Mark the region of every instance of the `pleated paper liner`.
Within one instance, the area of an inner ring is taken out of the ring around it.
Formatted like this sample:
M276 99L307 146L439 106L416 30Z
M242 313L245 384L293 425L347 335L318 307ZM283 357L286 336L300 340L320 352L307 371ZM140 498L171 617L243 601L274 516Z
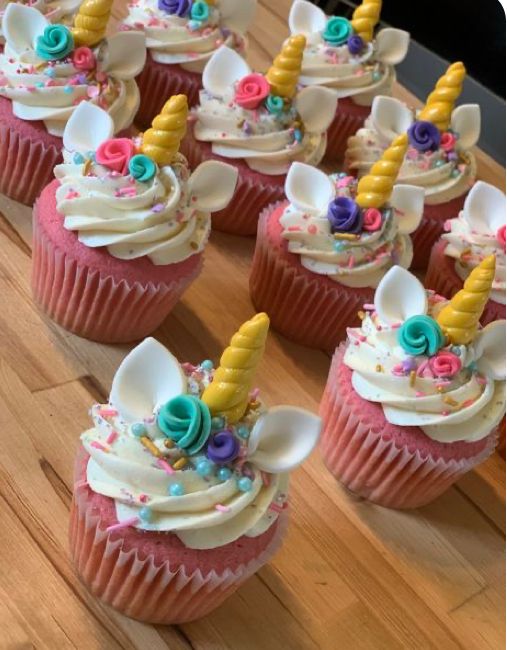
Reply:
M327 132L327 146L324 158L325 162L333 162L343 160L347 145L348 138L356 133L358 129L362 128L371 111L371 106L361 106L357 104L350 98L344 98L338 100L337 110L334 118Z
M215 160L232 165L238 169L239 177L235 193L227 208L212 214L212 226L214 230L239 235L255 235L260 211L271 203L284 199L285 176L271 176L251 170L243 160L227 159L213 154L209 143L195 141L190 128L182 143L181 150L187 158L192 170L204 161Z
M497 430L478 442L439 443L430 439L417 427L401 427L389 424L385 419L380 405L365 401L356 394L351 385L352 371L343 364L344 344L335 352L320 409L323 425L320 447L326 467L347 489L358 496L385 507L403 509L423 506L435 500L463 475L491 455L497 443Z
M289 253L287 243L281 236L282 229L279 221L287 202L269 206L260 215L258 234L250 278L250 295L256 310L268 312L272 328L290 340L303 345L332 352L339 343L346 338L346 328L359 324L358 313L365 303L372 303L374 290L370 288L349 288L322 275L316 274L302 267L299 256Z
M183 94L187 96L189 106L197 105L199 98L199 92L202 87L202 74L184 70L180 65L172 65L159 63L153 60L148 50L146 62L144 69L136 79L140 92L141 99L139 109L135 121L140 129L146 129L150 127L152 121L160 112L165 102L173 95Z
M95 341L112 343L129 342L141 339L152 333L163 322L189 285L199 274L202 264L202 254L195 255L184 262L174 266L174 280L167 282L133 282L129 280L118 280L104 272L81 263L54 244L44 231L38 217L39 201L34 207L33 236L32 289L34 300L43 312L62 327L78 335Z
M181 542L174 534L142 531L131 528L107 532L109 526L117 523L113 499L93 493L87 485L84 470L75 485L70 517L70 551L77 573L92 594L125 615L147 623L160 624L178 624L201 618L216 609L250 577L273 557L281 545L286 529L288 516L286 512L259 538L244 537L224 547L203 551L182 548ZM257 553L253 556L247 549L253 543ZM232 562L225 560L230 547ZM241 561L242 554L247 561Z

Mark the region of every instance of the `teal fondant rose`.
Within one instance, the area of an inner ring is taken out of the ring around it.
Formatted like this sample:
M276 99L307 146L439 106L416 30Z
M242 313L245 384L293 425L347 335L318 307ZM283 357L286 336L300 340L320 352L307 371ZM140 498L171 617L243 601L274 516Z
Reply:
M331 17L328 21L325 29L323 33L323 37L325 41L334 46L338 46L346 43L353 30L351 23L346 19L342 17Z
M267 109L270 113L275 115L279 115L283 112L284 106L284 101L282 97L276 96L271 94L265 99L265 104Z
M433 356L445 343L445 337L438 323L432 318L426 315L418 315L412 317L405 321L398 331L398 341L405 352L412 356L422 355Z
M68 28L63 25L56 24L54 25L49 25L45 28L42 36L37 37L35 49L37 56L45 61L64 59L74 48L74 42L72 34Z
M197 0L197 1L193 3L191 10L191 18L197 21L204 22L208 20L209 14L209 8L207 3L201 0Z
M188 455L194 455L202 449L208 440L211 430L211 416L208 406L197 397L190 395L181 395L169 401L160 409L157 420L159 428L180 448Z
M139 154L132 157L129 162L129 172L133 178L141 182L146 182L150 180L155 176L156 170L156 165L154 161L146 155Z

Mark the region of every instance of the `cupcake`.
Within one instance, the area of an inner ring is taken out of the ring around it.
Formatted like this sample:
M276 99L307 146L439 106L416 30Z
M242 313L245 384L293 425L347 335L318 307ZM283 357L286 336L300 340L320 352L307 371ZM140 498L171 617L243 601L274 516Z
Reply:
M467 472L491 454L497 442L498 426L505 414L505 321L496 321L481 329L479 322L490 293L495 273L495 257L490 256L474 269L459 292L449 302L434 292L427 292L416 278L400 267L392 267L378 286L373 304L363 316L362 326L348 330L348 342L336 349L321 406L323 422L322 449L325 464L333 475L351 492L380 505L393 508L415 508L430 503Z
M468 195L463 209L457 218L449 220L445 225L446 232L433 248L426 278L425 285L433 288L439 294L449 298L457 292L470 273L475 268L487 257L493 254L496 256L496 271L489 300L485 307L481 320L482 325L501 319L505 319L506 261L506 197L498 188L478 180Z
M423 187L425 191L425 209L420 227L413 235L415 253L414 268L421 270L427 267L432 246L441 237L446 220L455 217L463 207L466 196L475 179L477 172L476 161L471 149L479 139L481 118L479 105L463 105L453 108L461 93L466 71L462 63L458 62L451 65L437 83L421 111L413 111L398 100L386 97L379 97L374 100L371 114L364 126L349 141L345 159L347 170L359 175L365 173L389 143L394 134L408 131L410 144L404 163L400 171L400 181Z
M204 163L191 174L186 160L178 151L179 143L185 132L188 109L185 95L170 98L149 130L140 138L111 138L114 128L111 116L93 104L82 102L76 109L67 124L64 134L64 163L55 167L55 180L44 189L34 208L32 287L34 299L41 309L61 326L80 336L103 342L125 342L141 339L159 326L201 269L203 251L210 232L210 212L224 207L233 194L238 173L233 167L217 162Z
M394 66L405 58L409 45L410 35L405 31L389 28L381 30L374 34L375 28L379 21L382 4L381 0L365 0L356 8L350 21L343 17L336 16L328 17L322 10L306 0L294 0L289 17L289 27L293 34L303 33L308 40L304 55L300 83L306 86L318 85L334 90L339 100L335 117L328 131L327 159L341 158L346 148L347 138L360 128L370 113L373 99L379 95L390 95L395 77Z
M81 5L72 29L60 24L53 24L36 9L15 3L9 4L4 14L2 27L6 42L5 51L0 57L0 192L31 206L43 188L50 180L53 167L61 161L62 135L68 120L81 102L89 101L108 111L113 119L115 134L131 126L139 104L139 92L134 78L143 67L146 55L144 34L139 32L121 33L109 38L104 38L113 0L85 0Z
M266 75L253 73L248 65L236 52L224 46L215 53L205 67L199 106L193 109L194 126L183 142L183 150L192 166L209 159L230 161L239 170L239 182L234 199L227 209L213 215L213 227L218 230L243 235L256 234L259 212L270 203L283 199L284 180L291 163L296 160L316 166L323 157L326 145L326 131L335 112L336 100L334 93L328 89L316 87L298 90L298 79L305 43L305 36L292 36L284 45Z
M129 12L122 29L144 30L148 54L146 64L137 80L141 93L141 104L135 121L144 129L160 111L166 97L181 93L187 95L191 107L197 103L202 85L202 73L205 65L213 54L223 43L244 55L246 47L245 34L254 17L257 0L134 0L128 4Z
M253 304L269 314L274 328L289 339L301 344L332 351L346 336L346 329L366 303L372 303L374 291L385 274L395 263L409 268L413 253L409 234L419 225L423 204L423 190L419 188L394 184L409 141L406 134L397 137L382 158L360 182L344 173L328 176L320 171L300 163L294 163L287 177L285 190L288 201L272 205L261 214L250 280L250 291Z
M70 521L70 554L81 579L94 596L128 616L149 623L174 624L195 620L211 612L275 554L281 544L288 517L288 474L310 454L318 439L321 419L303 409L282 406L266 410L252 386L253 376L263 353L269 322L266 314L259 314L238 329L215 371L209 359L196 366L178 363L168 349L149 337L126 357L114 377L109 404L92 406L93 427L83 434L75 468L74 489Z

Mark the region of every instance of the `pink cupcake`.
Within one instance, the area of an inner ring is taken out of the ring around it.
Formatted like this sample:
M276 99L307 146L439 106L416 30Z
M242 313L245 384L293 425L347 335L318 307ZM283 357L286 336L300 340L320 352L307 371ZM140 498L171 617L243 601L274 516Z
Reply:
M394 263L409 268L413 254L410 233L419 225L423 203L423 191L419 188L394 184L407 144L407 135L397 137L384 156L360 182L344 173L328 176L321 171L295 162L288 173L285 190L288 201L270 206L261 215L250 281L250 294L255 307L268 313L276 330L291 340L304 345L331 351L346 337L347 326L356 320L358 311L373 300L375 288Z
M298 91L297 84L305 43L304 36L293 36L285 44L266 75L252 73L247 63L234 51L224 46L217 51L206 65L203 75L204 90L200 94L200 105L193 110L194 125L183 142L182 150L192 165L208 160L228 161L236 166L239 172L239 180L235 196L227 208L213 216L213 229L241 235L255 235L259 212L273 201L282 200L285 177L292 161L298 160L315 166L322 160L326 145L326 131L335 112L336 100L334 93L328 89L315 87Z
M254 17L257 0L159 0L134 0L128 4L129 12L122 29L144 30L148 52L146 64L137 80L141 93L141 103L135 122L142 128L146 128L159 112L166 98L176 94L187 94L190 106L197 104L202 86L202 73L205 65L213 53L224 44L244 55L246 47L245 34Z
M433 288L438 294L449 298L457 292L472 270L487 257L493 254L496 256L496 272L489 300L484 310L481 320L482 325L505 318L506 262L506 195L493 185L478 181L468 195L463 209L457 218L449 220L446 226L446 232L433 248L425 282L425 286Z
M356 8L350 21L343 17L336 16L328 17L322 10L306 0L294 0L289 17L289 26L292 34L303 33L308 40L304 55L300 83L306 86L318 85L332 89L339 100L335 117L328 131L327 159L334 160L343 157L348 138L360 128L370 113L373 99L379 95L390 95L396 77L394 66L404 60L408 50L410 35L405 31L390 28L381 30L374 35L375 28L380 18L382 0L365 0Z
M215 162L202 165L191 175L186 160L178 152L178 145L185 132L188 108L185 95L170 98L143 138L112 138L113 121L106 112L89 103L81 103L68 121L64 134L64 163L55 168L56 179L44 189L34 208L32 289L35 301L44 312L63 327L81 336L103 342L125 342L142 338L157 328L201 269L203 251L210 232L210 212L222 208L232 197L237 176L235 168Z
M30 206L51 178L52 168L61 161L62 135L68 120L81 102L88 101L108 111L113 120L115 134L131 126L139 104L139 92L134 78L143 67L146 55L144 34L137 32L118 34L110 38L104 38L113 0L85 0L81 5L72 30L61 24L51 24L48 19L35 9L24 5L12 3L7 6L2 23L2 29L6 40L5 51L0 56L0 192ZM90 19L90 11L100 24L94 32L82 28ZM100 18L96 17L95 11L100 11Z
M480 109L478 105L463 105L453 110L455 103L461 92L466 70L462 63L458 62L451 65L437 83L435 89L428 97L425 107L420 111L413 111L398 100L387 97L378 97L374 100L371 114L361 129L349 139L345 162L348 171L362 176L380 155L395 134L409 131L410 145L400 173L399 180L425 188L425 209L420 227L413 235L415 253L413 267L419 271L427 268L432 247L444 231L444 225L447 220L456 216L463 207L466 196L476 177L477 169L475 158L471 150L478 140L480 133Z
M498 436L498 427L505 413L505 321L496 321L481 330L479 321L494 279L495 259L492 255L471 273L464 286L449 302L432 292L427 292L416 278L400 267L393 267L379 284L373 305L363 317L361 326L348 331L348 343L336 349L321 406L323 429L321 447L325 464L333 475L351 492L380 505L395 508L416 508L433 501L464 474L489 456L495 448Z
M70 526L70 550L77 572L92 594L127 616L149 623L174 624L195 620L211 612L275 554L281 544L287 522L288 474L308 456L317 442L321 419L299 408L279 407L266 410L252 386L253 376L263 350L270 319L259 313L235 334L216 371L209 359L196 366L179 362L155 339L146 339L125 358L114 379L109 404L92 407L93 427L81 436L82 445L77 458Z

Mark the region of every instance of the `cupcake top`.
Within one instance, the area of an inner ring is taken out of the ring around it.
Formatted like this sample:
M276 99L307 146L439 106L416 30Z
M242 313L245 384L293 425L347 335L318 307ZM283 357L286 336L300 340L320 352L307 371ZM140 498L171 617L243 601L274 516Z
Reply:
M60 23L68 25L72 23L75 14L81 4L81 0L18 0L19 4L27 5L38 10L52 23ZM6 8L9 3L8 0L0 0L0 44L5 44L5 39L2 27L3 16Z
M84 0L74 21L74 27L69 28L61 24L53 24L37 10L23 5L9 4L3 17L3 30L6 41L4 53L0 57L0 95L12 100L13 113L18 118L29 121L42 120L50 134L61 136L68 120L82 100L93 103L110 112L116 133L130 126L139 107L139 94L135 78L144 66L146 54L144 33L140 32L119 33L109 38L104 38L113 0ZM97 29L88 29L91 20Z
M283 237L288 240L288 251L299 255L302 266L313 272L350 287L376 287L387 270L395 263L409 268L413 255L411 240L408 235L418 227L422 216L425 195L421 188L405 185L394 185L408 142L406 134L397 137L382 158L360 182L344 173L328 176L319 170L294 162L287 177L285 189L289 202L280 219Z
M488 299L495 272L495 256L489 256L472 272L462 288L449 302L432 292L427 292L418 280L405 269L394 267L387 273L377 288L373 305L366 305L361 327L347 330L349 342L343 362L353 370L352 387L364 399L381 404L387 421L395 425L420 427L427 436L439 442L474 441L487 436L499 423L505 412L505 320L492 323L481 330L479 320Z
M185 133L188 109L186 96L178 95L167 101L160 115L153 120L153 127L137 138L112 138L113 124L109 114L90 103L81 103L68 122L64 134L64 163L55 167L55 175L60 184L56 192L57 211L64 216L64 228L77 232L79 241L90 248L105 247L113 257L129 261L146 256L156 265L176 264L203 250L210 232L210 213L226 206L234 193L238 171L229 165L213 161L203 163L191 174L186 160L178 151L180 142Z
M321 85L334 89L339 98L352 97L355 103L370 106L375 95L382 94L390 94L395 75L393 66L401 62L406 56L409 44L410 36L407 32L397 29L387 28L379 31L374 35L375 27L379 23L382 0L365 0L356 8L350 21L343 17L333 16L328 18L322 10L306 0L294 0L289 17L289 26L292 33L303 33L307 39L300 81L304 86Z
M335 114L336 108L336 97L332 91L317 86L301 90L297 87L305 40L304 36L292 36L284 45L266 75L253 73L243 58L234 51L224 46L215 53L205 67L203 75L203 89L200 94L200 105L192 110L195 120L194 135L197 140L211 143L213 153L228 158L245 161L252 170L271 175L281 175L287 172L291 162L297 160L314 165L319 163L324 154L326 146L326 132Z
M428 204L438 204L450 201L466 193L475 180L477 171L475 158L470 150L479 140L481 119L479 106L474 104L453 107L461 92L466 70L461 62L451 64L444 76L440 78L422 110L414 112L397 99L386 97L376 97L373 103L371 115L367 119L363 128L349 138L345 159L348 168L360 175L364 173L388 145L394 134L409 131L409 147L400 172L400 181L424 187Z
M455 269L460 278L464 280L469 276L470 272L486 258L492 254L496 255L496 271L492 286L491 299L505 305L506 275L506 197L499 189L482 181L478 181L468 195L462 211L457 218L449 220L445 225L448 232L442 237L448 244L445 249L445 254L456 259Z
M128 355L120 366L113 381L109 405L94 405L91 414L95 426L80 437L90 457L87 468L87 481L93 491L114 499L119 523L146 530L169 531L176 534L186 546L195 549L210 549L227 544L244 535L256 538L268 529L287 505L288 472L300 464L311 452L317 441L320 430L320 418L299 408L281 407L266 409L252 383L256 368L262 356L269 324L267 314L258 314L240 328L221 357L220 366L215 370L209 359L196 366L178 363L166 348L150 337Z
M193 72L202 72L206 63L214 52L223 44L244 53L245 47L245 34L254 17L258 0L171 0L132 0L129 4L129 13L122 28L144 30L146 37L146 45L155 61L166 64L178 64L186 70Z

